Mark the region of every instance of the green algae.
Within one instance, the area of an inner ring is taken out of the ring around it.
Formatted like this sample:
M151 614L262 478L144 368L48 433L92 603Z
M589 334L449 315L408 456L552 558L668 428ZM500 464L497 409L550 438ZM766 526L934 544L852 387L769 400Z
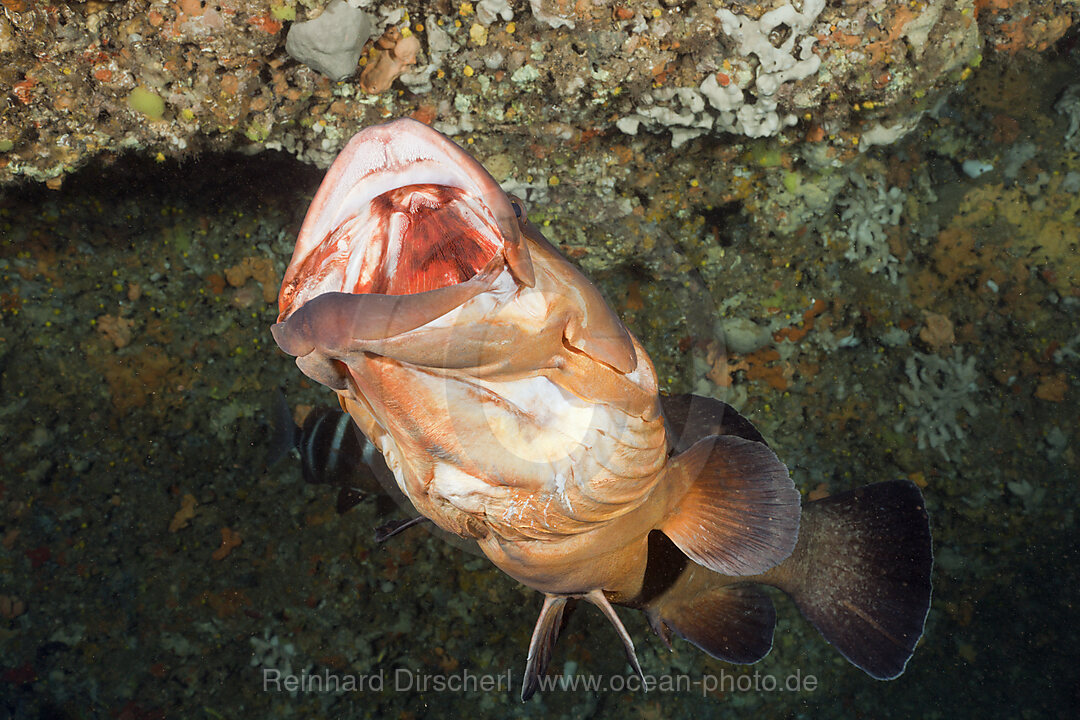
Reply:
M129 94L127 100L129 106L134 110L143 114L152 120L162 120L164 115L165 107L164 100L158 95L152 91L141 86L133 89Z

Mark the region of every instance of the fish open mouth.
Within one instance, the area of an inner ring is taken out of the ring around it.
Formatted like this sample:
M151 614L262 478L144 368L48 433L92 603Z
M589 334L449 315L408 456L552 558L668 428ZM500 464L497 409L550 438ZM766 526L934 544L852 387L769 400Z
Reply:
M419 184L405 186L384 193L373 200L364 214L356 217L344 226L351 237L363 238L361 252L351 255L345 271L345 290L352 293L413 294L465 282L477 274L502 249L502 238L488 208L461 188L443 185Z
M280 322L316 296L328 293L407 295L423 293L467 282L502 254L518 279L528 286L532 284L531 263L521 241L514 209L504 192L486 170L453 142L419 122L403 119L363 130L352 139L329 170L305 218L279 297Z

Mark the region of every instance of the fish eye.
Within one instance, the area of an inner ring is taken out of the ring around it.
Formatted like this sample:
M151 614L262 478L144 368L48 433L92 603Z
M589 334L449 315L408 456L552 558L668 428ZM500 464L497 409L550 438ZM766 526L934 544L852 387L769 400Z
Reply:
M514 210L515 217L520 220L524 219L525 215L525 209L521 200L516 197L511 196L509 199Z

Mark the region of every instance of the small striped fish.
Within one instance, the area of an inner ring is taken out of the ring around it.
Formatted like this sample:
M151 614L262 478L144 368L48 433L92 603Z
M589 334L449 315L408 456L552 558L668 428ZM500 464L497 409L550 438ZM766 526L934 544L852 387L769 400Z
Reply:
M275 399L273 411L273 428L266 466L273 466L294 448L299 452L304 481L313 484L339 487L336 507L339 514L347 512L369 496L381 498L396 494L393 478L380 452L361 434L348 414L340 410L328 407L316 408L309 413L301 426L295 425L283 394L279 392ZM380 536L389 528L399 530L393 522L377 531L377 538L381 540L391 535Z

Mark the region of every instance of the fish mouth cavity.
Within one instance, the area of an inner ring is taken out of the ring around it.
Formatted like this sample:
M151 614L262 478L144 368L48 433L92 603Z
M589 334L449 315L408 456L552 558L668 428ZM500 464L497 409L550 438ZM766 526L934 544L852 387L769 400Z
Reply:
M393 295L415 294L463 283L475 277L503 249L503 239L492 212L483 201L459 187L419 182L389 190L374 198L362 214L355 217L362 229L352 240L360 245L353 248L344 278L344 291L354 294L375 293Z
M351 140L328 171L305 218L279 297L279 320L284 320L307 302L324 293L411 295L465 283L502 259L531 286L531 270L513 206L494 178L471 156L445 136L416 121L401 119L364 129Z

